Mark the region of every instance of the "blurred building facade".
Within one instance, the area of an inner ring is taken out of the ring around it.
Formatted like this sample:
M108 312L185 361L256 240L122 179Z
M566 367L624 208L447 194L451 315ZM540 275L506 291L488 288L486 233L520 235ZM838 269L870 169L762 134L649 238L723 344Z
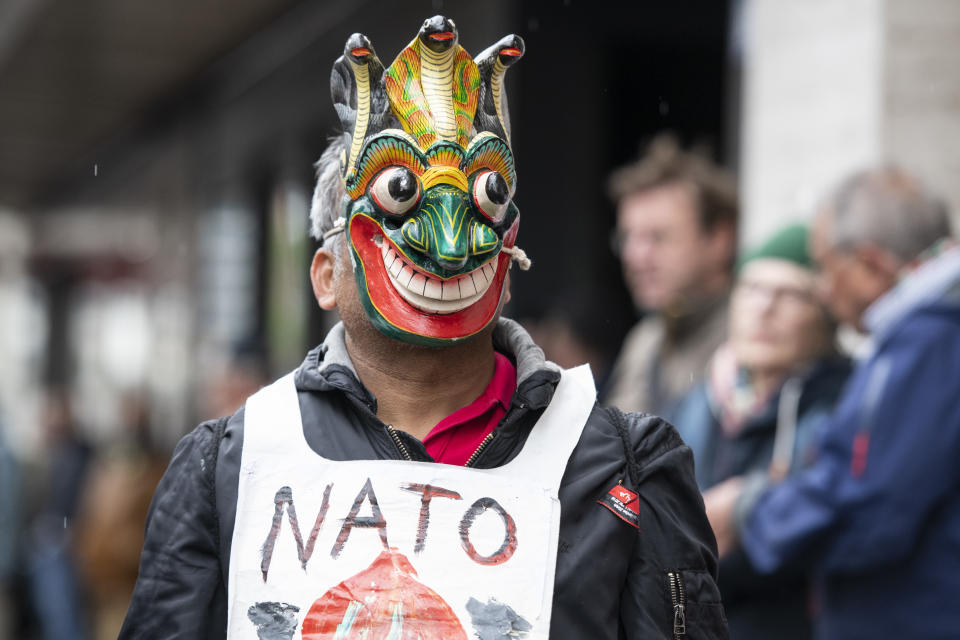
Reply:
M0 429L23 460L44 458L43 403L49 388L69 392L82 436L102 451L131 436L154 446L153 457L127 455L124 470L150 470L197 421L232 411L256 385L295 366L336 319L317 309L306 272L316 243L306 235L314 162L337 127L329 95L329 70L351 32L366 32L386 64L413 38L423 18L442 12L458 21L463 46L474 55L509 32L526 39L527 57L507 74L514 147L520 174L517 202L524 219L518 242L534 260L534 268L515 277L508 314L555 338L554 358L589 358L600 367L611 360L636 317L609 242L616 215L605 194L605 178L662 131L671 131L684 143L704 146L740 176L744 207L741 236L751 242L791 219L809 218L820 195L850 170L886 159L898 161L925 178L960 208L960 77L960 1L946 0L730 0L696 3L587 3L580 0L230 0L169 0L161 5L140 0L8 0L0 5ZM136 483L107 463L90 483L104 495ZM141 503L100 520L131 523L137 533L150 491L143 490ZM96 624L106 638L125 607L121 592Z
M297 366L307 346L318 342L335 318L322 314L313 302L306 273L315 243L306 236L313 163L336 128L327 74L350 32L364 31L387 62L410 40L424 18L441 11L460 23L461 44L475 54L510 31L524 35L528 45L526 60L508 75L515 146L522 177L518 203L527 221L519 241L538 264L515 283L514 316L542 317L550 310L599 309L598 313L569 313L582 330L612 352L633 318L608 241L614 215L602 188L608 170L632 157L643 141L665 127L724 152L731 135L726 126L726 56L730 6L721 2L690 20L679 8L642 9L626 2L603 12L576 1L433 2L249 0L229 4L177 2L161 7L141 2L98 0L82 4L13 0L0 10L0 195L4 258L0 282L0 331L4 341L0 406L20 451L38 453L37 421L42 388L53 385L70 387L83 431L96 442L106 443L123 430L124 403L133 395L147 396L153 434L167 449L205 413L204 395L241 354L255 352L270 374Z
M878 162L894 161L916 173L947 198L956 217L960 210L960 94L960 3L949 0L816 0L799 3L777 0L744 0L739 28L743 66L741 179L745 211L744 238L755 242L781 225L784 219L808 217L822 195L848 173Z
M898 160L924 176L960 209L960 99L960 4L951 0L734 0L673 7L627 2L593 5L576 0L410 1L239 0L229 3L11 0L0 6L0 411L19 451L37 452L38 403L45 385L70 386L85 431L96 441L108 441L122 430L124 401L132 395L148 396L153 434L166 448L205 414L203 396L236 358L253 352L271 375L293 367L334 321L313 303L305 270L316 244L306 236L313 163L336 128L328 91L328 72L350 32L369 34L382 60L388 61L413 37L423 18L442 11L460 23L461 43L474 54L511 31L527 39L527 58L508 74L516 153L521 176L517 200L525 221L518 243L534 258L535 269L516 278L510 316L538 319L557 313L598 350L614 352L634 316L608 241L615 214L604 194L604 178L658 132L671 129L686 143L706 143L720 160L740 171L745 209L743 236L755 239L789 219L809 216L816 198L846 171L887 157Z

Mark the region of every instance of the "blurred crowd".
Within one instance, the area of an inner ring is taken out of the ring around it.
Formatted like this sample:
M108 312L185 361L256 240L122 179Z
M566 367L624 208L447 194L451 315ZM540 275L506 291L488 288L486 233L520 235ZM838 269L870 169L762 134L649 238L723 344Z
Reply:
M655 413L670 419L693 453L697 478L718 543L720 586L732 638L956 637L960 618L954 599L960 585L960 484L954 461L960 445L960 254L945 204L919 178L896 166L880 166L842 177L811 214L813 225L793 224L736 254L737 204L731 178L701 154L683 150L670 138L659 138L639 161L614 173L609 186L618 208L616 242L626 283L643 318L629 334L606 389L606 401L624 409ZM855 360L838 345L838 326L860 336Z
M618 217L612 244L640 319L625 339L617 361L610 368L567 323L548 319L530 328L551 358L566 366L588 359L606 370L596 371L605 403L667 417L692 450L697 478L718 543L720 584L732 638L888 637L884 628L873 628L871 611L879 607L929 636L947 637L960 627L960 614L950 601L960 588L960 480L954 460L960 433L960 254L945 204L915 176L893 165L837 177L837 186L797 222L738 252L738 201L735 179L699 151L683 149L671 136L656 138L636 162L614 172L608 184ZM119 629L135 581L146 513L170 454L151 443L146 399L131 397L126 410L127 432L108 448L94 449L80 434L67 389L50 389L45 406L43 464L26 464L11 453L0 426L0 638L109 638ZM204 418L230 414L267 379L261 357L240 357L204 393ZM855 355L839 344L839 328L860 336Z
M20 461L10 450L0 423L0 639L45 640L75 640L116 638L121 625L137 578L146 517L155 488L167 466L171 452L157 445L151 436L148 401L132 394L124 405L124 432L105 446L88 441L74 411L72 398L67 388L48 389L43 405L42 430L42 453L36 460ZM228 367L231 375L221 375L200 393L198 412L207 418L230 414L266 381L262 357L239 345Z

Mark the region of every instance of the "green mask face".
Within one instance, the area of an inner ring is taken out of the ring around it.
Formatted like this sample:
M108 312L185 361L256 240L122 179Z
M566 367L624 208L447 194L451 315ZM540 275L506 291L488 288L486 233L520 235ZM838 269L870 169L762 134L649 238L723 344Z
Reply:
M360 296L371 322L385 335L411 343L434 346L450 344L481 332L497 315L519 223L519 211L511 200L517 183L502 85L505 69L523 54L523 45L518 36L508 36L473 60L457 43L456 26L439 15L426 21L418 36L386 71L365 36L354 33L334 67L331 82L335 105L344 127L346 147L342 164L347 193L344 203L345 228Z

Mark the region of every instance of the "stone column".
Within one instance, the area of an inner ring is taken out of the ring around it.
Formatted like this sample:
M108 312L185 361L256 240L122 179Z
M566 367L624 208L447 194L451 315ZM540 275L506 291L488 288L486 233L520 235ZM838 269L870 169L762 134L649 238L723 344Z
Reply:
M809 219L819 198L850 171L885 161L893 161L916 173L947 198L955 215L960 214L960 41L960 2L949 0L808 0L802 3L785 0L746 0L743 28L744 32L741 183L744 202L743 241L752 243L788 221Z

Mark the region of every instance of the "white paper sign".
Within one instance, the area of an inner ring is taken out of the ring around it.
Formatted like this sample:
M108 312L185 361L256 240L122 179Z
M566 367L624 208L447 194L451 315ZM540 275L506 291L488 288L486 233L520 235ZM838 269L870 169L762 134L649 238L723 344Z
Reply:
M520 455L508 465L487 471L440 464L393 461L330 461L311 451L304 438L291 375L251 398L247 403L236 522L230 561L228 635L229 639L422 639L512 638L547 639L549 631L560 512L557 490L564 467L593 403L592 394L568 392L567 402L560 402L560 388ZM567 371L560 385L578 382ZM551 418L561 419L551 436Z

